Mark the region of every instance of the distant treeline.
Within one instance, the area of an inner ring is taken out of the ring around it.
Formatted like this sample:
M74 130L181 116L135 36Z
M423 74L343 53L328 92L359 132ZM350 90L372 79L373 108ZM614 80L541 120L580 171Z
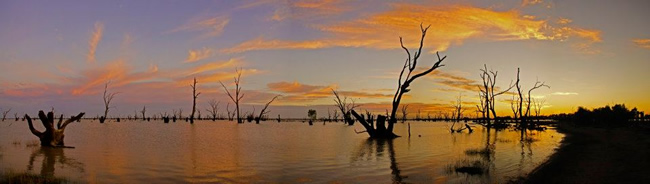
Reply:
M607 106L596 108L592 110L583 107L579 107L575 113L569 114L565 114L551 115L550 118L558 121L565 122L573 122L577 125L602 126L621 126L630 125L631 122L648 121L650 120L650 115L645 115L643 111L639 111L635 108L629 109L623 104L617 104L613 106Z

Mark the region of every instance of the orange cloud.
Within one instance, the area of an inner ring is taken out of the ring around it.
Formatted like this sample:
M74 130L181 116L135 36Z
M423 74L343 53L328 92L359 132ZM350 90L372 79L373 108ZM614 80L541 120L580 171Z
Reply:
M298 19L310 19L327 16L338 14L346 10L339 0L302 0L298 1L293 1L288 4L281 6L275 10L270 20L281 21L287 18Z
M212 50L212 49L205 47L203 49L197 50L189 50L188 52L188 56L186 60L183 62L193 62L207 58L213 55Z
M425 46L429 51L444 50L453 44L460 44L468 39L485 39L497 41L514 40L565 40L572 36L587 40L586 45L596 42L600 42L600 32L567 26L556 28L550 25L544 20L536 20L529 16L521 15L517 10L503 11L498 11L463 5L433 6L426 6L410 4L394 4L391 10L375 14L365 18L329 25L316 26L319 30L331 35L321 39L296 41L267 39L259 38L244 42L231 48L220 50L225 53L234 53L258 50L285 49L314 49L334 47L363 47L379 49L399 49L398 37L404 36L404 42L407 47L416 47L419 42L420 29L416 26L422 23L431 26L425 41Z
M111 80L111 86L117 87L136 82L144 81L155 78L158 71L157 67L154 66L149 69L149 71L132 73L130 67L125 64L124 60L116 60L102 67L95 68L86 70L81 73L83 77L70 80L77 87L73 87L72 92L73 95L93 94L97 92L99 86L101 86Z
M333 94L331 90L337 88L337 85L322 86L302 84L297 82L276 82L274 83L268 83L267 86L271 90L276 92L280 92L283 96L279 101L281 103L300 103L311 102L320 99L329 98L333 98ZM336 91L341 95L349 98L358 99L390 99L394 96L390 91L388 92L382 89L380 90L373 90L351 91Z
M632 41L639 47L647 49L650 49L650 39L636 39Z
M94 30L89 41L89 51L87 55L87 61L90 62L95 62L95 60L96 50L99 43L103 34L104 25L100 22L96 22L94 26Z
M241 63L241 59L237 58L233 58L227 61L216 61L207 63L196 67L191 69L188 71L188 75L192 75L214 70L221 69L229 67L233 67Z
M543 0L522 0L522 6L526 6L538 4L543 3Z
M213 17L205 19L194 19L183 25L168 32L169 33L177 32L182 31L195 31L204 32L201 37L214 37L219 36L222 34L225 27L229 22L230 18L226 16L216 16L218 17Z
M291 82L293 83L287 82L277 82L275 83L268 83L267 86L270 90L275 91L286 93L305 93L313 91L320 88L323 88L323 86L319 86L307 85L296 82Z

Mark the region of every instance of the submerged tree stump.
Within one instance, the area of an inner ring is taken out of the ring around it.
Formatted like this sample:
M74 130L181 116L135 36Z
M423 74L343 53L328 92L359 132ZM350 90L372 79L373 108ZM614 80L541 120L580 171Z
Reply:
M27 119L30 130L35 136L39 137L42 146L53 147L66 147L64 144L64 132L67 125L75 121L78 121L86 113L80 113L76 116L74 116L64 122L63 121L63 115L61 115L57 124L57 128L55 130L54 123L54 116L53 112L49 112L47 115L41 110L38 115L42 123L46 130L43 132L36 130L33 125L32 120L29 115L25 114L25 119Z

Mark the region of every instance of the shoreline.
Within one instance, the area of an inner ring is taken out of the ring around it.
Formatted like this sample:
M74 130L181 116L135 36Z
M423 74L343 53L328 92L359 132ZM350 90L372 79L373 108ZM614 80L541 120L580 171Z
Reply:
M558 132L565 134L560 146L544 163L540 165L524 177L521 177L510 183L626 183L644 183L650 180L650 135L646 132L635 130L632 128L609 128L577 127L572 125L560 124L557 128Z

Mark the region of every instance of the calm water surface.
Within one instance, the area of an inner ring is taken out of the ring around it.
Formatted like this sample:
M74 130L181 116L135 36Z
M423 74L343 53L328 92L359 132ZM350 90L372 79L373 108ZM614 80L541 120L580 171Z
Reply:
M38 139L30 133L26 121L0 121L0 171L26 171L39 174L63 177L75 182L90 183L177 183L181 182L252 183L389 183L397 182L414 183L500 183L529 172L545 160L558 147L563 135L552 129L542 132L530 132L522 138L520 131L506 130L497 132L476 126L474 133L448 133L451 123L411 122L412 136L408 137L407 124L396 124L395 132L403 137L388 141L369 140L366 133L356 135L355 130L362 130L362 125L346 126L341 123L317 123L312 126L299 122L270 122L238 124L225 121L198 121L194 125L184 122L171 123L134 121L100 124L96 121L87 120L69 125L66 129L66 144L77 149L50 149L32 145ZM479 174L468 174L456 170L467 166L480 166ZM44 130L39 121L34 123L38 130Z

